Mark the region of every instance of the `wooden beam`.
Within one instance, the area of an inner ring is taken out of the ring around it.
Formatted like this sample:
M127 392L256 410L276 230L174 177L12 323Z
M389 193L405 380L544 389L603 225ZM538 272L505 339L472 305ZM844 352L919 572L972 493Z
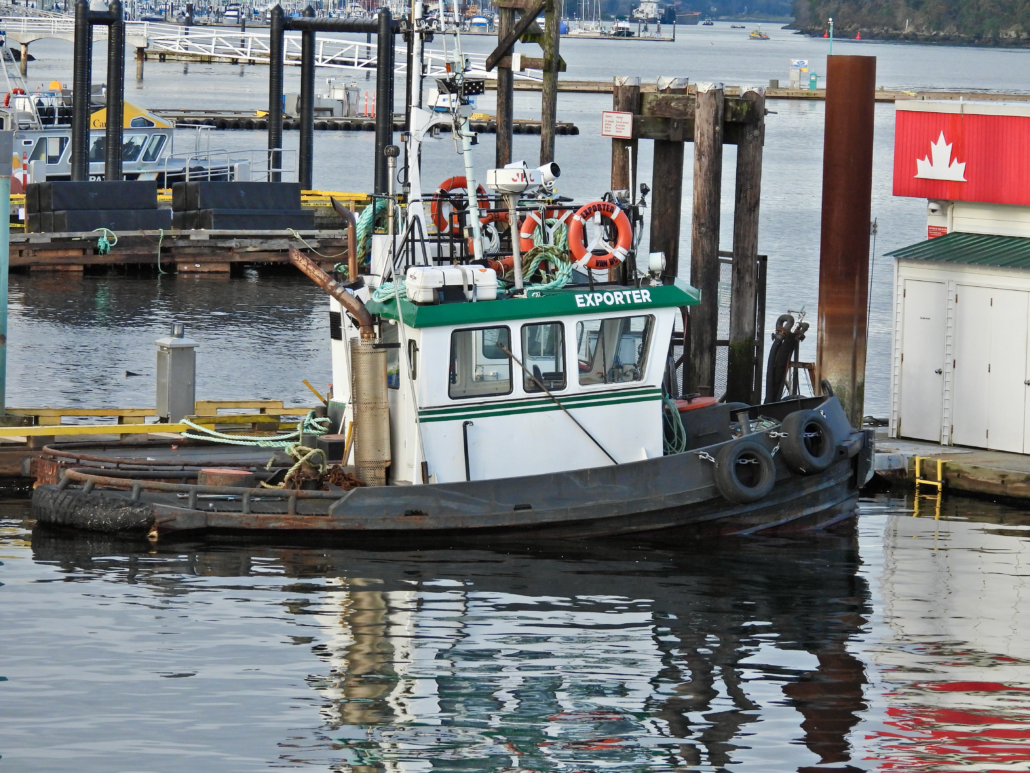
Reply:
M512 156L513 121L513 98L514 80L509 56L508 65L497 67L495 162L495 167L500 168L511 162ZM500 6L498 13L498 39L505 39L515 25L515 10Z
M733 226L733 253L727 382L727 400L757 404L760 400L760 384L755 386L756 334L757 326L756 307L759 218L764 132L764 88L746 91L741 98L751 103L759 121L742 129L737 146L734 217Z
M487 71L493 70L501 58L511 53L511 49L514 45L549 3L549 0L538 0L530 10L522 12L522 16L512 29L502 36L499 29L500 40L497 47L487 58L485 67ZM508 9L502 9L510 13L514 12Z
M635 139L629 140L612 138L611 170L611 191L628 190L632 201L636 193L631 189L638 166L638 143ZM636 114L640 112L640 79L636 77L616 77L613 83L613 111L626 112ZM627 268L624 263L609 269L609 281L617 282L622 274Z
M693 207L691 245L691 284L702 291L701 304L690 308L690 336L691 356L688 391L715 396L716 345L718 325L718 287L720 275L719 248L722 165L722 147L724 96L722 84L698 84L694 144Z
M655 141L653 153L652 193L649 251L662 252L666 255L666 267L662 277L667 281L677 277L679 270L678 262L682 203L684 148L682 138ZM659 78L657 86L665 95L686 94L688 79L674 78Z
M545 27L542 41L543 55L543 75L541 103L541 135L539 159L540 165L554 161L557 113L559 48L561 19L559 11L560 3L555 0L546 4Z

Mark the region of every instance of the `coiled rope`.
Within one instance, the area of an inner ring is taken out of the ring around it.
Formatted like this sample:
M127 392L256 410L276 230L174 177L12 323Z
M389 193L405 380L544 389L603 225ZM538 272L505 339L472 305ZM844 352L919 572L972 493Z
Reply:
M279 484L272 485L260 480L260 487L274 489L288 488L288 484L293 484L293 488L299 488L303 480L296 480L303 466L308 463L313 457L320 456L320 460L312 464L315 469L319 479L328 474L328 467L326 454L322 449L312 448L296 443L292 443L285 446L286 453L296 461L287 472L283 479ZM265 469L270 471L275 460L273 456L266 465Z
M687 451L688 439L678 407L667 395L663 394L663 450L666 455L678 454Z
M326 434L330 428L330 418L315 418L314 411L311 411L299 422L295 431L277 436L249 437L243 440L237 435L229 435L197 424L187 419L183 419L181 423L185 424L200 434L194 434L190 432L181 432L181 436L188 438L232 445L253 446L268 448L286 448L297 443L303 434L318 436ZM226 416L226 420L232 417Z
M93 229L93 232L102 232L97 242L97 250L99 255L105 255L110 253L111 248L115 246L118 242L117 235L109 229L103 227L101 228ZM112 239L106 238L109 233Z
M524 255L527 267L524 271L524 276L529 277L539 270L544 281L540 283L529 285L525 288L527 297L539 297L546 291L558 290L566 286L572 278L572 264L567 252L563 251L556 245L538 245ZM550 274L540 266L546 262L554 268L554 272Z

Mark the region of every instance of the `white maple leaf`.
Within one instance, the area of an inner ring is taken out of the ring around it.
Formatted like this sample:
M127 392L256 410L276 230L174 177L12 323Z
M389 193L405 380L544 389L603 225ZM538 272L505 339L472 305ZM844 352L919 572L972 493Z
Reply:
M947 144L942 130L938 141L931 144L931 158L916 159L917 171L916 178L947 181L965 181L964 173L966 162L951 161L952 144Z

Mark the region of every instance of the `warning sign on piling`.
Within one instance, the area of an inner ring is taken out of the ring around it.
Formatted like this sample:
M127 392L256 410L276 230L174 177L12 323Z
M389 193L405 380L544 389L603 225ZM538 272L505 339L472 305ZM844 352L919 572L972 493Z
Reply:
M626 139L632 139L633 114L629 112L602 111L602 128L601 132L602 136Z

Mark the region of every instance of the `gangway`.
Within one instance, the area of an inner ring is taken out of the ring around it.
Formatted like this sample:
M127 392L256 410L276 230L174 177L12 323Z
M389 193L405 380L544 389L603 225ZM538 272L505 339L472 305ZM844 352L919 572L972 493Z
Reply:
M269 63L269 36L267 30L242 30L232 27L188 26L149 22L125 22L126 43L156 53L184 54L247 63ZM376 44L321 35L316 39L315 66L366 72L376 68ZM45 18L23 17L6 17L0 20L0 25L9 38L25 44L44 38L59 38L71 41L74 36L74 19L66 16ZM432 78L446 75L446 59L444 50L435 49L425 51L426 76ZM301 58L301 33L286 33L283 58L286 65L299 66ZM487 77L486 56L481 54L466 54L471 66L465 77ZM406 76L407 64L401 56L394 68L397 76ZM513 73L517 79L540 81L540 76L525 73ZM106 29L101 27L94 32L97 38L106 38Z

